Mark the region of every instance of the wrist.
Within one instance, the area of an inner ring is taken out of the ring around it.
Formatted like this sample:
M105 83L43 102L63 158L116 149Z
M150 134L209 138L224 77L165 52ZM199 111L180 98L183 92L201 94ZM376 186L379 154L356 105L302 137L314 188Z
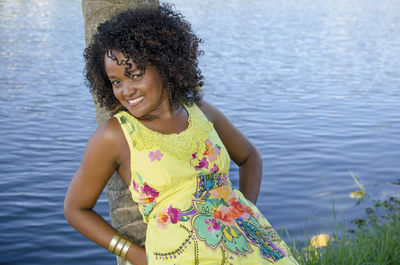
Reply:
M126 258L126 256L133 243L131 240L119 233L116 233L112 239L111 239L109 244L108 251L114 254L123 258Z
M132 244L127 253L126 258L129 261L135 264L147 264L147 259L145 249L136 244Z

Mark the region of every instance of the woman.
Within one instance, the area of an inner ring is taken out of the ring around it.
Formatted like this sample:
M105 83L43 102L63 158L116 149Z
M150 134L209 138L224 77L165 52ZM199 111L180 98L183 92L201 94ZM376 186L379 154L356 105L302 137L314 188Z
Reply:
M66 195L64 210L67 221L85 236L112 252L127 259L136 265L143 264L297 264L286 246L255 206L260 186L262 165L260 155L252 144L214 107L201 99L202 78L197 62L199 40L192 32L189 23L167 5L159 7L149 7L124 11L113 19L99 26L98 31L85 51L86 71L89 86L101 105L113 111L116 115L95 131L88 143L79 168L75 174ZM148 224L145 249L120 234L92 209L110 177L116 169L127 185L143 216L144 222ZM228 177L230 158L240 167L240 191L233 189Z

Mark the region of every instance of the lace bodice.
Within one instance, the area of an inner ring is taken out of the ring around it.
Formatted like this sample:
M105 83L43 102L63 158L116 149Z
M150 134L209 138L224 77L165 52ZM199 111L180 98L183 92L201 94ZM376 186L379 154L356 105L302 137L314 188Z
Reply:
M208 136L207 133L213 129L213 125L205 116L202 112L197 110L198 106L192 107L185 106L188 113L188 127L183 131L179 133L167 134L163 134L149 129L138 120L125 111L120 112L114 116L120 119L121 126L128 127L129 134L134 135L131 142L132 147L138 150L150 149L157 147L167 154L184 163L189 163L194 166L197 166L202 158L201 156L192 157L193 150L198 150L198 154L203 154L206 149L206 145L205 142Z

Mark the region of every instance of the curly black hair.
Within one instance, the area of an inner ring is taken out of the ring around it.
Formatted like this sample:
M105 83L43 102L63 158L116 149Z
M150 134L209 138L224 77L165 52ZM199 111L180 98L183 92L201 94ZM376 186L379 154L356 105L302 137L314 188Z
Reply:
M110 111L115 112L121 109L121 105L114 95L111 84L106 73L104 65L104 56L108 56L119 63L112 51L120 51L125 57L134 61L141 70L145 71L146 66L152 65L156 67L162 79L163 88L167 91L171 105L176 108L182 103L190 105L201 100L202 96L203 77L198 66L198 56L203 53L199 48L200 39L193 33L190 25L179 12L175 11L171 5L164 4L160 7L149 6L125 10L110 20L99 25L96 33L92 38L90 45L85 49L84 56L86 63L85 74L88 86L102 107L106 107ZM131 65L125 62L127 66L125 73L128 77Z

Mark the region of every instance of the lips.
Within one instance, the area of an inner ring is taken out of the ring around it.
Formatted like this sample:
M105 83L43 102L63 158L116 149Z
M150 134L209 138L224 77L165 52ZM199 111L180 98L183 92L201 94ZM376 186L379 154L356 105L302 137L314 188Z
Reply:
M145 96L141 96L133 99L128 100L128 102L131 107L135 106L139 104L143 101L144 97Z

